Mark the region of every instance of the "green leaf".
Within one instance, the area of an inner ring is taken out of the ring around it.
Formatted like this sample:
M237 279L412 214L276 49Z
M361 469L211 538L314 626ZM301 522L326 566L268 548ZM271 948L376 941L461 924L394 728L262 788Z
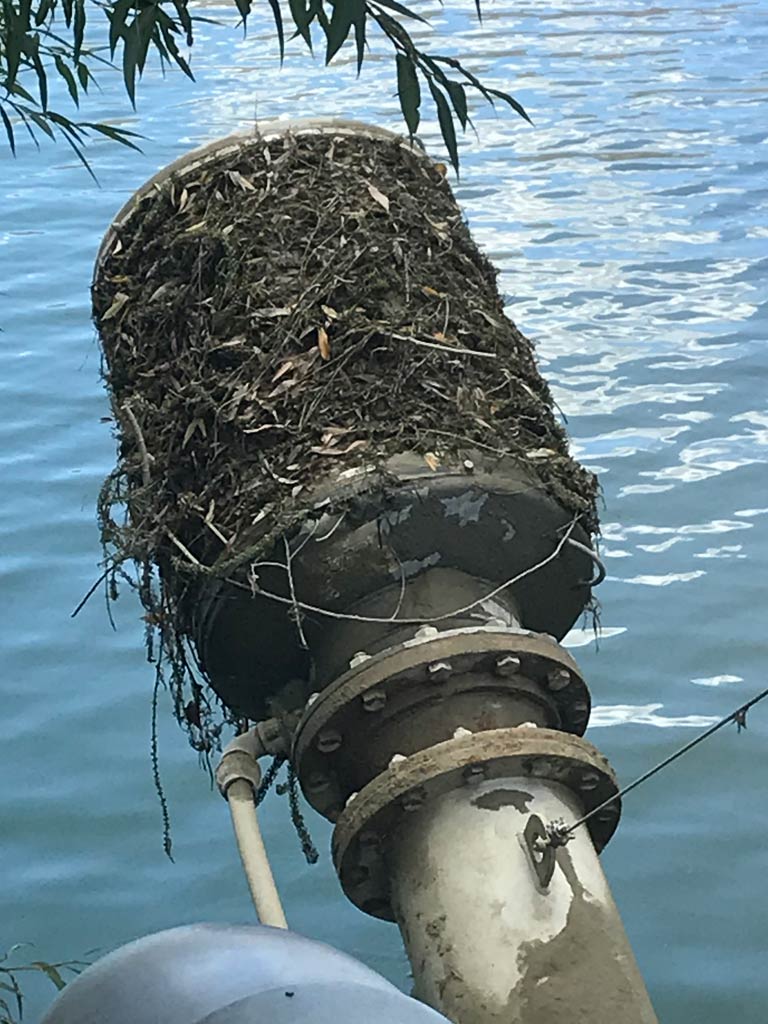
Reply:
M27 55L37 75L40 100L40 105L43 110L47 110L48 100L48 87L47 76L39 52L40 38L37 33L33 36L28 37L27 46Z
M329 26L326 31L327 45L325 63L329 64L348 37L352 25L354 13L353 9L357 0L335 0Z
M189 48L193 45L193 36L192 19L189 13L186 0L173 0L174 5L179 19L179 22L186 36L186 43Z
M281 65L283 63L285 54L285 47L284 32L282 16L279 0L269 0L275 24L278 39Z
M141 152L140 147L130 140L133 138L141 138L140 134L124 129L118 129L107 125L87 122L83 122L82 127L98 133L114 141L133 149L138 152Z
M119 40L125 36L127 17L129 13L133 8L133 0L118 0L111 11L107 11L107 16L110 22L109 41L110 55L114 57Z
M468 120L467 103L466 93L463 84L454 81L447 80L447 90L454 109L459 119L462 129L465 129Z
M55 5L55 0L41 0L35 14L35 25L39 27L43 24L54 7Z
M9 89L9 92L13 95L21 97L30 103L35 103L34 97L16 81Z
M89 163L81 149L73 139L68 134L64 133L64 138L86 170L95 183L98 184L98 180L95 175Z
M437 109L439 125L453 167L458 176L459 170L459 162L457 142L452 115L445 96L431 78L428 79L429 87Z
M59 991L66 987L66 983L59 971L54 965L40 961L32 961L31 966L36 968L47 976Z
M402 113L411 137L416 133L420 122L420 114L421 90L415 65L411 58L402 53L397 53L396 57L397 71L398 93Z
M124 37L123 56L123 75L125 87L133 107L135 108L135 92L138 52L138 42L136 34L130 27L126 32Z
M77 76L81 87L84 92L87 92L89 83L92 77L88 66L84 63L80 61L77 65Z
M527 121L532 124L531 119L521 104L508 94L499 90L487 88L487 92L497 97L505 102L510 106Z
M13 155L15 156L16 152L15 137L13 127L4 107L0 104L0 120L1 118L8 138L10 148Z
M355 35L357 58L357 74L360 75L365 55L367 14L364 1L357 4L353 20Z
M79 107L79 94L76 80L71 69L65 62L60 55L56 54L54 60L57 71L61 78L66 82L69 93L75 105Z
M75 0L73 38L73 58L74 62L79 61L81 55L85 29L86 19L84 0Z
M289 0L289 6L292 17L297 29L298 33L304 40L309 49L312 50L312 42L310 29L310 25L314 16L311 10L306 8L304 0Z
M156 25L158 14L161 13L161 8L154 4L150 4L142 9L139 15L134 20L129 31L137 34L137 63L139 74L143 74L150 45Z
M237 8L241 16L244 28L245 29L248 17L251 12L251 0L235 0Z
M49 111L44 114L31 110L26 110L25 112L28 118L32 120L37 126L41 130L51 139L55 138L54 133L47 120L51 118L52 112Z
M186 60L181 54L173 34L178 28L173 20L159 7L157 13L158 26L162 35L166 48L165 55L167 59L172 59L189 79L194 80L194 76ZM158 42L158 48L162 45Z
M371 0L374 6L394 11L404 17L410 18L421 22L428 25L428 20L395 0Z

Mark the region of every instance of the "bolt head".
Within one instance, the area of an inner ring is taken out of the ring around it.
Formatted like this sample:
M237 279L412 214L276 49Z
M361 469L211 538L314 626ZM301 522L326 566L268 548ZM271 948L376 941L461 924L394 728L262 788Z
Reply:
M421 641L432 639L438 635L439 631L436 627L429 625L423 625L417 629L414 635L414 639Z
M563 689L570 685L571 681L571 676L569 670L562 668L558 668L550 671L547 677L547 681L549 689L554 691L558 691Z
M495 665L496 674L503 677L510 677L520 672L521 668L521 659L515 655L506 655L497 659Z
M465 767L463 774L464 783L471 786L478 784L487 778L488 772L487 766L483 764L472 764Z
M462 464L464 471L468 474L473 474L475 469L475 465L473 461L469 459L465 459Z
M414 812L420 809L424 804L426 800L426 792L422 787L418 787L401 796L400 805L402 809L408 813Z
M353 669L369 660L371 656L366 653L361 651L354 654L350 660L349 667Z
M311 792L319 792L329 787L331 781L329 777L323 773L319 772L313 772L307 778L305 784L306 789Z
M387 694L382 690L371 690L362 695L362 704L365 711L372 713L379 712L385 707L387 700Z
M442 682L450 676L452 671L452 667L450 663L446 661L439 661L429 664L427 671L429 680L435 682Z
M358 840L361 850L368 851L377 851L381 846L381 839L377 832L370 830L361 832Z
M332 729L328 729L320 732L317 737L316 742L317 749L322 753L327 754L332 753L339 749L342 744L342 735L336 730Z
M345 802L345 808L350 806L353 801L357 798L359 792L352 792Z
M392 755L392 756L389 762L389 767L393 767L397 764L407 760L407 758L404 754L396 753Z
M602 777L597 773L593 771L586 771L579 777L579 788L583 791L591 791L597 788Z

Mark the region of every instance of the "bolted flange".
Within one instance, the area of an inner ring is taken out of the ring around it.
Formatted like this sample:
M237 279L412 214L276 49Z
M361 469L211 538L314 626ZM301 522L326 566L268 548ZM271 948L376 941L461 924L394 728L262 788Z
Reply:
M607 760L586 740L548 729L507 728L492 730L440 743L396 762L364 788L338 818L332 844L334 861L344 892L362 911L387 920L395 920L389 900L388 841L397 834L402 816L416 814L431 801L453 790L485 780L538 778L562 785L574 795L585 814L619 793L615 776ZM598 853L610 839L621 817L618 799L586 823L594 846ZM364 884L358 869L364 862L366 870ZM360 837L366 836L363 850Z
M318 696L306 709L295 734L292 758L306 796L317 811L331 818L338 814L350 793L359 791L388 766L394 754L407 755L449 739L459 731L474 733L528 723L581 735L586 727L590 706L588 690L571 656L551 638L512 629L476 627L441 632L433 630L358 662ZM305 785L305 780L319 773L333 777L337 786L320 790ZM553 691L548 680L556 674L561 685Z

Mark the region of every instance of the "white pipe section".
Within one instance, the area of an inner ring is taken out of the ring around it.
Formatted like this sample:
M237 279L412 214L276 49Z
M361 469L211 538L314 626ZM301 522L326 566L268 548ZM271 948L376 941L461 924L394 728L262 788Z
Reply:
M577 820L583 812L578 800L563 785L536 778L510 777L462 786L432 800L417 813L404 816L391 841L390 873L393 907L404 938L415 979L414 994L459 1024L548 1024L564 1020L594 1024L658 1024L586 826L579 829L566 847L557 850L555 871L546 890L538 880L522 833L533 813L546 822Z
M284 929L288 927L263 840L254 803L254 791L250 781L244 778L235 778L227 786L225 795L228 803L239 852L251 895L259 920L262 924Z

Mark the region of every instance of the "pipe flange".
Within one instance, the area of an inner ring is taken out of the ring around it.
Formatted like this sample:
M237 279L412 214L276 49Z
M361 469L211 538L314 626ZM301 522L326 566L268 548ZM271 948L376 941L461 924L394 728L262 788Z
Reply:
M370 657L362 653L353 660L353 667L313 699L298 724L291 755L307 799L318 812L335 821L349 795L365 787L385 769L395 753L407 755L450 739L458 728L475 733L529 723L581 735L586 728L590 706L589 692L571 656L550 637L497 627L477 627L440 632L429 627L414 638Z
M619 793L616 777L607 760L588 741L553 730L524 728L509 728L483 732L441 743L395 762L348 803L335 826L332 845L334 863L345 895L363 911L386 920L395 920L390 903L386 847L404 815L416 814L436 797L480 780L499 778L540 778L566 786L577 798L586 814ZM586 823L597 853L605 847L617 827L621 811L620 800L616 800Z

